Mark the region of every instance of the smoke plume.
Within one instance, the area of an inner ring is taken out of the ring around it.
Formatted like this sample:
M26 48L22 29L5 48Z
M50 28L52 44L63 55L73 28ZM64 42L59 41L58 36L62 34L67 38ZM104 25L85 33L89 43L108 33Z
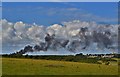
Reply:
M79 20L75 20L70 22L63 22L62 25L56 24L54 24L50 26L46 26L38 25L34 23L33 25L27 24L24 23L20 21L20 22L13 23L6 21L8 20L3 19L2 21L1 19L2 27L2 39L0 39L0 40L4 41L2 42L3 46L10 45L16 45L21 44L28 45L19 51L15 53L20 54L24 54L28 52L45 51L47 52L49 50L57 51L61 49L63 49L70 52L74 52L79 51L79 52L83 50L89 50L94 49L94 45L96 45L96 48L99 49L103 50L104 49L116 49L117 47L118 29L118 25L99 24L98 24L94 22L84 22Z

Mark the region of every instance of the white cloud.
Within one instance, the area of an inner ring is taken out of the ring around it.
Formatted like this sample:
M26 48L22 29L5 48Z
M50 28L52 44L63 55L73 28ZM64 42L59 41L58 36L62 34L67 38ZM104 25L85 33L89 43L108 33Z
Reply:
M33 26L29 28L28 29L27 33L26 33L29 38L30 39L31 39L35 42L37 42L44 41L45 31L46 31L44 27L42 26Z
M46 33L49 33L50 35L55 34L56 38L58 38L67 39L73 41L71 40L76 40L80 39L79 33L81 29L82 28L88 27L86 28L88 28L88 32L86 34L90 36L91 36L93 31L95 30L99 32L109 31L111 32L113 36L118 34L117 33L118 25L112 25L106 26L101 24L101 25L94 22L88 22L77 20L76 20L69 22L63 22L63 26L58 24L54 24L50 26L46 27L44 26L40 26L35 24L31 25L29 25L20 21L20 22L13 23L6 21L8 20L2 19L4 20L1 20L2 25L3 29L2 28L2 33L0 33L0 36L2 36L2 39L1 38L0 40L2 40L2 44L5 46L8 45L18 45L18 46L22 44L22 45L31 44L37 44L41 42L41 41L45 41L44 38ZM115 41L113 42L117 42L117 37L110 37Z

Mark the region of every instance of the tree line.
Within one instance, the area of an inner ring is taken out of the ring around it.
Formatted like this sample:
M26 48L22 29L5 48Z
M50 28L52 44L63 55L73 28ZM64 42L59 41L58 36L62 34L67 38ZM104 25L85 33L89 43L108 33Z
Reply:
M89 55L84 55L81 53L78 54L74 55L27 55L29 54L23 55L19 54L15 55L11 54L6 54L2 55L2 57L13 58L22 58L33 59L37 59L50 60L63 61L77 62L90 63L100 64L102 63L98 62L100 60L104 62L115 61L117 61L111 58L102 58L98 56L98 57L91 58L87 56Z

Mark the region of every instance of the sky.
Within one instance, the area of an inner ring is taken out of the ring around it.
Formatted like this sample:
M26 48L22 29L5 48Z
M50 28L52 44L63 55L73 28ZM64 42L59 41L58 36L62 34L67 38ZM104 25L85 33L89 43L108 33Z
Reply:
M31 24L35 22L37 24L41 25L45 25L47 26L56 23L61 23L65 21L77 20L88 21L95 21L99 23L113 23L111 24L117 23L117 7L118 7L116 2L84 2L58 2L60 3L56 2L15 2L11 3L3 2L2 6L3 8L2 14L3 12L3 16L2 18L12 22L23 21L23 22Z
M41 37L36 37L36 35L42 36L42 40L44 38L43 35L45 35L40 33L43 32L45 33L44 28L44 27L49 28L54 28L58 30L59 31L61 31L61 24L63 26L66 21L68 26L70 26L67 31L68 33L71 32L72 34L72 30L69 28L73 28L71 27L74 26L76 27L72 27L76 30L79 25L88 26L92 24L92 25L101 24L117 24L118 12L118 3L116 2L3 2L2 5L2 25L5 25L1 27L3 27L2 34L0 32L0 35L4 35L2 37L3 50L2 48L3 53L11 53L14 51L15 53L18 49L19 50L25 46L25 44L30 44L32 39L32 42L37 40L41 40ZM40 54L54 54L52 53L59 54L75 54L73 53L67 52L67 53L63 51L64 52L49 52L45 53L43 52ZM61 36L63 32L57 32L56 30L56 33L60 33ZM63 27L62 27L63 30L65 28ZM27 25L30 24L31 26ZM77 20L79 21L74 21ZM88 23L91 22L93 23ZM1 7L0 9L1 11ZM115 29L116 31L116 28ZM64 38L64 35L63 36Z
M4 2L119 2L119 0L1 0Z

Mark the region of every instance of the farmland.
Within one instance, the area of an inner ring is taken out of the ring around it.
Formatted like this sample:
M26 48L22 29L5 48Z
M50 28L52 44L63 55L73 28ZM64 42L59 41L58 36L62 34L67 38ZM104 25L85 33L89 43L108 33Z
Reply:
M118 73L118 66L116 65L110 65L98 64L84 63L80 62L76 62L60 61L49 60L45 60L37 59L39 60L33 59L28 59L12 58L2 58L2 74L5 75L117 75Z

